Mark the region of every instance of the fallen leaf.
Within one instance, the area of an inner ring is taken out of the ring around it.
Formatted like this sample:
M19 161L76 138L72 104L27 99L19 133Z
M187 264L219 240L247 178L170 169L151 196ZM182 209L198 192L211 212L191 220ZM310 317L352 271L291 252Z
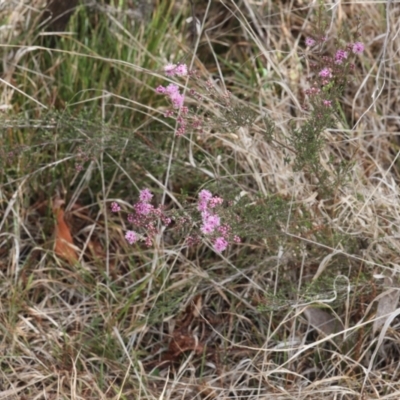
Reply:
M400 292L397 287L393 287L393 283L391 278L385 276L385 284L392 287L387 290L378 296L379 300L375 320L372 329L373 333L377 332L385 323L391 315L392 313L396 311L399 302L400 296Z
M178 330L173 332L172 339L168 348L169 355L172 359L176 359L180 354L190 350L190 351L194 351L198 354L201 354L205 347L205 343L201 342L197 339L195 335L191 334L185 330L180 331Z
M53 201L53 212L56 218L55 233L55 238L54 251L56 255L66 260L71 264L75 264L78 260L78 256L73 244L72 236L69 228L65 221L64 216L64 210L61 208L65 201L57 197Z
M213 340L213 332L221 322L221 318L209 312L203 303L203 297L197 293L189 303L180 318L176 321L166 353L156 360L152 361L146 363L146 368L155 368L164 369L179 362L182 354L189 351L193 352L198 356L203 355L205 360L219 364L219 351ZM156 355L157 349L154 353Z
M319 331L327 335L340 332L340 331L344 330L343 324L334 316L323 310L319 308L313 307L309 307L304 310L304 314L310 325Z

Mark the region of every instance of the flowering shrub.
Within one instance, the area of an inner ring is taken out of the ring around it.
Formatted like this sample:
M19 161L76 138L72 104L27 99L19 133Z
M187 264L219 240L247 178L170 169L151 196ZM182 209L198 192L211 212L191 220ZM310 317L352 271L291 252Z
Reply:
M362 53L364 49L363 43L357 42L336 46L333 56L324 54L324 46L329 41L322 28L316 37L307 37L304 42L309 49L308 57L311 74L309 78L310 86L305 92L307 101L304 105L304 110L310 110L310 116L300 128L292 128L289 141L292 146L291 150L295 156L294 169L313 173L318 179L320 188L327 188L328 173L322 167L319 160L320 151L323 143L322 134L325 129L334 126L338 107L338 101L350 79L352 73L355 69L355 64L351 62L351 57ZM192 209L182 215L175 211L170 212L168 217L162 207L155 208L150 202L153 196L147 188L140 192L139 200L133 207L136 213L128 215L128 222L135 226L135 230L128 230L125 236L130 245L142 239L150 247L161 223L167 227L173 220L175 224L174 228L188 228L193 231L186 236L186 244L190 246L200 242L203 237L211 240L215 251L222 252L232 243L239 243L241 238L233 233L231 225L223 221L221 215L223 199L206 190L200 191L196 210ZM191 110L185 104L186 99L178 84L171 83L166 86L158 85L156 92L167 97L172 106L164 115L168 118L175 118L178 124L176 135L183 136L189 128L203 133L205 126L217 125L219 129L237 129L242 126L251 126L257 116L248 107L235 104L229 91L221 94L209 80L203 85L195 71L189 71L186 64L168 64L163 68L167 77L186 77L197 83L203 92L190 88L187 94L199 104L196 111ZM222 117L212 116L212 121L201 119L199 109L203 101L209 101L221 111ZM272 141L274 124L267 120L266 131L267 139ZM111 206L112 212L120 212L120 206L114 202ZM144 234L138 233L144 230Z
M322 135L325 129L334 127L336 123L336 116L339 110L339 100L350 80L351 76L355 69L355 64L350 61L351 55L359 55L364 51L364 45L360 42L348 43L344 45L337 45L333 56L324 54L324 46L329 39L322 33L317 37L307 37L304 42L310 49L308 56L311 75L307 78L311 85L305 92L307 101L303 106L305 110L311 110L310 116L300 128L293 128L289 140L295 157L294 164L295 170L306 171L313 174L318 180L320 189L329 189L333 183L328 181L328 174L320 164L319 155L324 143ZM337 180L343 179L339 172L347 171L342 164L337 172ZM339 183L334 181L333 186Z
M130 224L134 225L136 230L127 230L125 237L129 244L133 244L142 239L147 246L151 246L155 235L159 232L158 227L160 222L165 226L169 226L174 219L177 228L182 228L182 225L196 226L198 221L194 221L192 217L186 215L183 217L174 212L172 218L168 216L161 206L155 208L150 202L153 196L148 188L140 191L139 197L139 201L133 205L134 213L128 215L127 220ZM211 192L207 190L202 190L199 194L197 206L197 211L200 212L201 220L200 228L186 238L186 244L190 246L200 242L201 237L208 237L213 243L214 249L218 252L224 251L228 246L230 242L235 243L240 243L240 237L234 234L233 235L231 226L227 223L222 223L222 218L218 212L218 208L224 201L221 197L213 196ZM121 212L121 208L118 203L114 202L110 206L113 213ZM143 231L143 234L136 231Z
M221 219L215 208L223 203L223 198L216 196L213 197L210 191L206 190L202 190L199 194L198 206L197 207L201 214L202 222L200 230L204 235L211 235L214 240L214 247L216 251L220 252L226 249L229 243L229 237L232 236L231 232L231 228L229 224L221 224ZM240 239L237 235L233 235L232 242L240 243Z
M231 94L228 90L221 94L210 80L203 83L195 71L189 71L186 64L169 64L163 68L167 77L182 77L187 76L200 87L200 91L193 88L188 90L188 96L194 100L198 105L192 111L188 106L184 106L185 98L184 94L180 92L179 86L173 83L166 86L159 85L156 89L157 93L167 96L172 105L172 109L167 110L163 115L167 118L175 118L179 126L176 132L176 136L182 136L190 129L197 131L199 133L204 133L204 128L215 126L223 130L235 130L242 126L251 126L257 116L250 108L243 105L236 104L231 98ZM202 102L207 100L212 102L214 106L219 108L222 116L220 117L213 115L209 120L205 120L201 116L200 110Z
M139 201L133 205L134 213L128 215L127 219L129 223L134 225L137 229L141 229L145 231L147 236L141 235L135 231L131 230L128 230L125 235L126 240L131 244L135 243L140 239L144 240L147 246L152 246L154 236L158 233L157 225L160 220L166 227L171 223L171 219L167 217L162 208L162 207L155 208L150 202L153 196L148 189L145 189L140 192ZM120 206L115 201L111 205L111 211L115 213L121 210Z
M312 71L318 71L318 73L308 79L313 82L311 87L304 92L309 97L314 108L318 106L315 97L319 96L325 106L331 106L333 100L337 100L342 93L345 85L349 83L349 77L355 68L355 64L346 61L349 56L349 51L356 55L362 53L364 49L364 45L360 42L346 44L345 49L341 48L337 49L334 57L324 56L319 55L320 51L318 53L318 58L317 62L313 61L309 64ZM312 47L316 45L317 41L309 37L305 41L307 46ZM319 39L319 43L323 43L327 40L325 36Z

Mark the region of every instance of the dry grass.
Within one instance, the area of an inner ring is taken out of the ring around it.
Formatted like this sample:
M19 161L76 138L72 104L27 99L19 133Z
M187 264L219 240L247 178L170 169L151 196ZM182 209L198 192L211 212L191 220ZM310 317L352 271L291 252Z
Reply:
M173 128L162 118L161 102L151 89L164 78L156 70L172 57L179 59L190 47L186 23L173 18L182 10L185 18L190 14L189 4L171 2L172 14L162 11L147 22L156 34L151 37L132 13L97 11L104 17L111 40L90 41L77 35L51 49L37 43L42 2L10 2L0 10L6 27L1 31L3 64L1 108L4 113L1 146L32 146L38 124L53 135L72 132L71 143L97 131L110 132L133 141L133 148L119 147L117 153L96 151L80 173L73 168L80 155L59 141L54 147L41 146L26 159L18 152L1 174L0 199L0 399L400 399L400 331L398 305L400 255L399 156L399 103L400 72L398 63L400 15L396 2L335 4L330 17L329 35L337 35L341 29L354 29L359 16L365 52L358 62L354 83L347 88L342 104L346 125L323 132L326 140L320 163L331 173L341 159L354 162L346 181L324 198L310 174L295 171L280 143L287 143L289 120L300 126L307 116L300 108L303 91L308 87L302 40L312 29L315 16L305 1L279 2L245 0L241 2L213 1L210 7L196 5L196 13L205 20L204 33L192 62L204 77L212 73L237 96L237 101L252 108L259 116L253 127L199 137L192 135L172 141ZM159 236L153 248L127 246L123 236L127 223L123 217L109 212L111 202L118 200L127 212L139 188L149 185L168 206L185 207L179 190L187 191L190 200L208 181L247 192L245 196L256 204L258 193L287 205L275 227L249 226L242 243L219 256L213 253L207 243L189 250L170 232ZM59 228L51 199L65 185L65 221L71 230L79 263L65 261L54 248L54 236ZM68 108L71 125L47 118L45 107ZM275 142L266 142L261 115L266 114L276 123ZM79 112L91 107L93 126L80 121ZM217 107L208 107L209 116L218 114ZM83 23L74 21L69 30Z

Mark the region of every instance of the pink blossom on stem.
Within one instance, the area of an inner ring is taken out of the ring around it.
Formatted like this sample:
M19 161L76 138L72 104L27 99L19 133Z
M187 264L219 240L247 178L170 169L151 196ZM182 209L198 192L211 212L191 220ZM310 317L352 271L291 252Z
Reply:
M188 74L187 65L185 64L178 64L178 65L175 69L175 71L176 75L181 76L186 76Z
M310 47L314 46L316 42L313 38L309 37L307 37L305 41L306 45Z
M184 95L179 93L180 92L176 92L171 94L170 93L170 98L174 107L175 108L179 108L183 106L184 100Z
M199 199L208 201L209 200L212 198L212 193L209 191L205 189L204 189L200 191L199 195Z
M163 216L161 217L164 224L165 225L167 226L168 225L172 222L172 219L168 217Z
M168 65L164 66L164 71L166 75L171 77L175 75L177 66L174 64L166 64Z
M318 94L320 93L320 89L315 87L311 87L311 88L305 90L305 94L309 96L319 95Z
M174 115L174 111L172 110L168 110L164 113L164 117L169 118L169 117L173 117Z
M161 85L156 88L156 92L160 94L164 94L168 95L173 104L174 108L180 108L183 106L184 100L184 95L179 92L179 88L178 85L170 83L167 87L165 87L161 86ZM171 112L167 112L168 116L172 115Z
M205 189L204 189L199 193L198 210L202 212L207 210L209 201L212 197L212 196L211 192Z
M228 244L227 240L226 239L222 237L219 237L215 239L214 244L214 248L217 252L221 252L225 250L227 248Z
M223 203L223 199L220 197L219 197L216 196L211 199L210 199L209 203L209 207L211 208L215 208L216 206L221 204Z
M353 53L356 54L361 54L364 50L365 47L363 43L359 42L357 42L353 44L352 49Z
M203 224L200 228L201 232L206 235L213 233L214 229L212 225L207 224Z
M150 191L149 189L144 189L140 191L139 197L141 202L145 202L146 203L150 202L153 197L153 195Z
M151 204L142 202L139 202L134 205L134 209L135 208L137 214L142 215L148 215L154 208Z
M207 210L208 205L207 201L203 200L199 200L198 205L197 207L199 211L203 211Z
M183 136L186 132L186 126L184 125L180 126L176 131L176 136Z
M127 240L129 244L132 244L138 241L139 238L136 232L132 231L127 231L125 235L125 239Z
M214 231L214 229L220 225L220 218L218 215L214 214L209 214L208 216L203 219L203 223L207 225L212 227L212 231Z
M323 100L323 104L327 107L331 107L332 105L332 101L328 100Z
M117 212L121 210L120 206L117 204L119 203L113 202L111 204L111 211L113 212Z
M225 225L222 225L218 227L218 231L222 234L222 236L226 237L229 233L231 229L231 227L227 224L223 224Z
M341 50L341 49L337 51L335 55L335 60L336 64L342 64L343 60L348 58L348 54L345 50Z
M172 77L176 75L179 76L186 76L188 73L187 65L185 64L177 64L179 65L173 64L169 64L165 66L164 67L164 71L167 76Z
M165 89L165 93L166 93L170 96L175 93L179 93L179 86L171 83Z
M319 74L320 77L325 78L329 77L329 79L332 75L331 74L331 70L330 72L329 68L325 68L321 70Z

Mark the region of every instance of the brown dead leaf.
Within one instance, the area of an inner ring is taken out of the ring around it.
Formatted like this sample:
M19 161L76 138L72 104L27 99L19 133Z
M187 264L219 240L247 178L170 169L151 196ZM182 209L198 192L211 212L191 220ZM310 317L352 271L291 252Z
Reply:
M342 331L344 328L342 322L340 321L334 316L323 310L319 308L313 307L309 307L304 310L304 314L310 325L319 331L326 335L328 335Z
M191 334L186 331L176 331L173 333L173 337L168 348L168 354L171 359L177 359L179 356L181 354L188 351L194 351L198 354L200 354L204 351L205 344L201 342L197 339L195 335Z
M393 287L393 279L389 277L385 277L385 285L389 286L389 289L388 289L380 295L378 296L379 300L375 319L372 331L374 333L381 329L381 328L396 310L399 302L400 296L400 292L398 287Z
M55 216L56 220L55 231L55 238L54 251L56 255L66 260L71 264L75 264L78 260L78 256L73 244L72 236L69 228L65 221L64 216L64 211L62 207L65 202L61 198L56 197L53 202L53 212Z
M204 353L204 359L209 360L219 366L219 354L217 346L213 341L213 332L221 322L222 318L214 314L203 304L204 300L202 296L197 293L189 303L180 318L176 321L166 353L160 359L146 363L146 368L152 368L156 367L162 369L180 362L181 356L185 353L190 351L195 353L198 357Z

